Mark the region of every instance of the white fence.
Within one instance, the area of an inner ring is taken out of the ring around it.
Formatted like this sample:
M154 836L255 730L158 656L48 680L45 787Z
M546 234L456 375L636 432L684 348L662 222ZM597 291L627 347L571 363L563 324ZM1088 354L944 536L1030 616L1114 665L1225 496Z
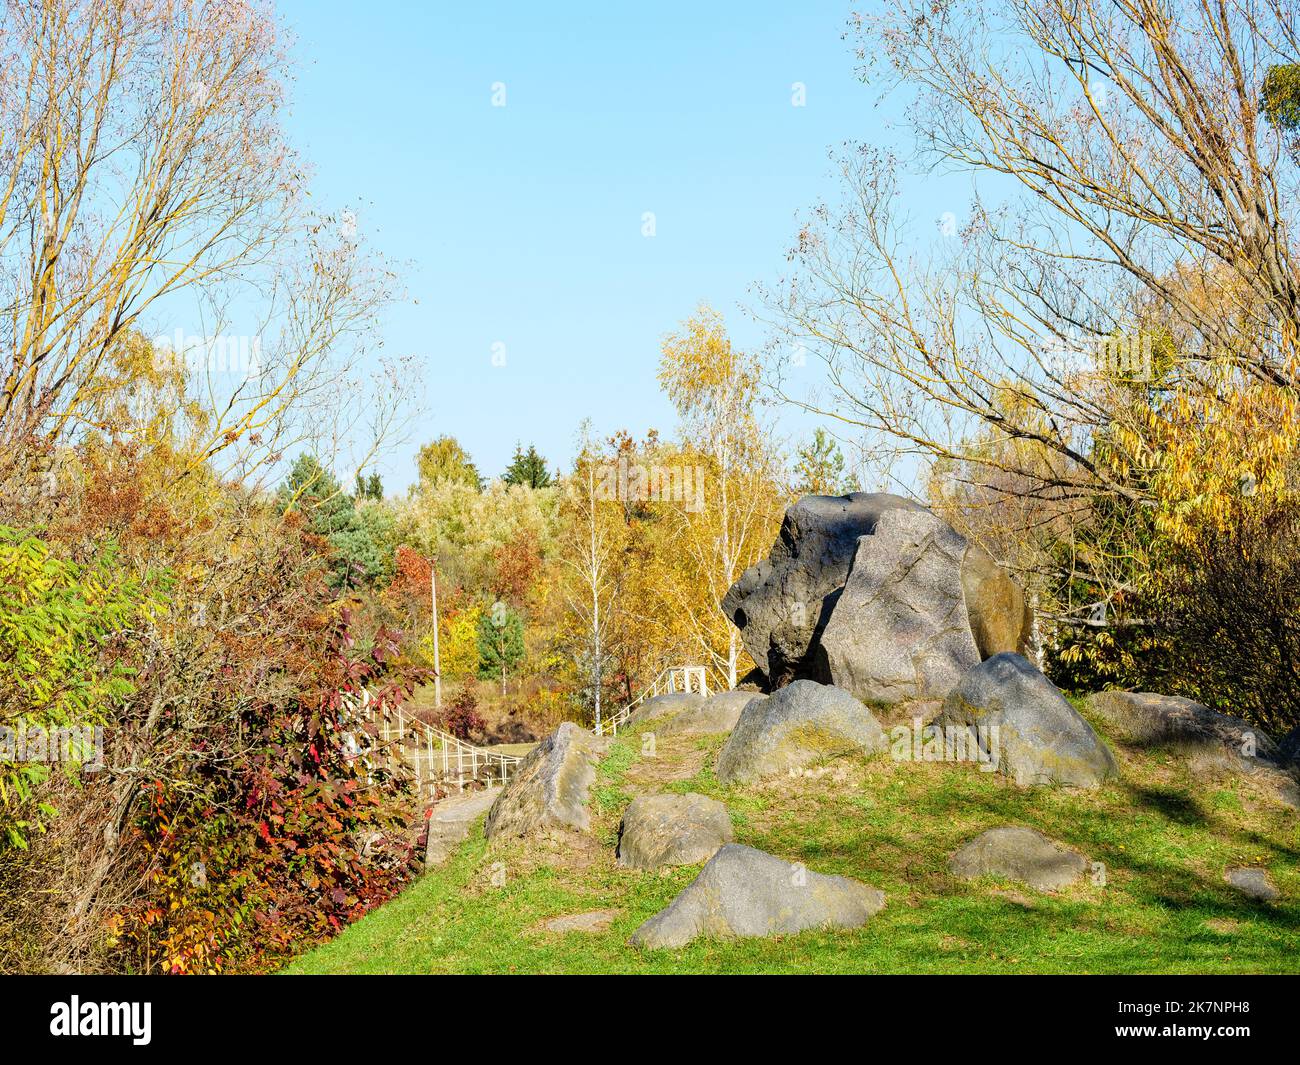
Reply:
M410 766L416 776L421 801L434 799L439 785L450 785L461 791L467 782L481 781L489 785L506 785L521 761L520 757L475 746L438 727L423 722L401 710L382 707L366 692L357 708L357 719L374 725L376 734L362 733L365 742L358 742L356 733L352 734L350 746L355 756L364 759L368 765L394 768L398 759Z

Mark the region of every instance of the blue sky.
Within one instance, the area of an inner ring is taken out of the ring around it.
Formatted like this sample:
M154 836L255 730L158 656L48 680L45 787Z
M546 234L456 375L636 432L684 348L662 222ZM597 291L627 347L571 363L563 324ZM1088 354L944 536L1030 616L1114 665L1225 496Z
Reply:
M386 316L385 350L418 355L426 368L422 412L410 443L386 456L380 467L389 491L411 482L417 443L447 432L460 439L488 476L501 473L517 441L534 442L553 465L568 465L579 423L590 416L598 432L673 430L674 414L654 383L661 337L705 299L725 314L736 342L757 346L766 333L742 308L754 305L753 284L779 275L798 214L834 189L828 150L847 140L896 140L875 105L876 93L856 80L850 46L842 37L851 8L847 3L660 4L652 11L610 3L356 4L291 0L280 7L295 37L298 74L288 132L315 168L314 192L325 209L353 208L369 241L401 265L409 301ZM796 438L812 431L807 420L788 413L783 427ZM806 107L791 106L794 82L806 85ZM493 107L493 83L504 83L506 106ZM644 212L655 214L655 236L642 236Z

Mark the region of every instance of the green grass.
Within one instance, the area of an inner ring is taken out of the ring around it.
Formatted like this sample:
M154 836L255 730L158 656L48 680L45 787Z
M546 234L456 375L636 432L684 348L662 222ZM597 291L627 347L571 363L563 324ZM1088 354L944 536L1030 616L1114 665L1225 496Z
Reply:
M288 966L293 973L618 973L816 972L1017 973L1300 972L1300 822L1296 811L1282 806L1249 778L1194 779L1186 763L1171 753L1117 748L1123 776L1094 793L1045 788L1024 790L970 765L894 763L886 758L834 760L821 776L786 779L756 787L722 787L711 770L722 740L661 736L655 758L642 757L639 737L621 736L602 763L592 793L593 833L550 840L486 842L477 830L445 867L425 874L401 896ZM622 809L637 793L696 790L728 804L738 841L805 864L810 870L851 876L885 890L886 909L860 930L813 932L768 940L699 941L679 951L643 953L626 944L635 927L670 902L699 870L694 866L663 875L620 870L614 863L613 846ZM1105 885L1086 881L1053 896L1009 883L957 881L946 870L947 856L980 831L1004 823L1026 824L1075 847L1105 867ZM1283 894L1278 904L1247 901L1222 881L1226 866L1265 866ZM550 917L611 908L619 914L606 932L552 934L539 927Z

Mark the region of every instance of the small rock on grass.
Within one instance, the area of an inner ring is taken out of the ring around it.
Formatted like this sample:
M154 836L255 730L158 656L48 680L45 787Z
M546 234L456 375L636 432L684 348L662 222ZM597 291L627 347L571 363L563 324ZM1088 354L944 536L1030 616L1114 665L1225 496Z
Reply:
M1280 894L1267 871L1259 868L1238 867L1227 870L1224 878L1226 882L1248 897L1263 902L1271 902L1276 900Z
M697 693L669 693L648 699L629 716L623 728L648 728L652 723L663 722L687 711L693 710L703 705L705 697Z
M544 922L543 927L547 932L560 933L577 932L594 933L606 930L618 915L618 910L596 910L582 913L561 916Z
M650 870L704 862L714 855L719 848L733 839L733 830L727 809L722 803L697 793L640 796L630 804L623 815L617 851L618 864L623 867Z
M1083 876L1089 868L1088 860L1081 854L1062 845L1034 830L1018 826L1003 826L986 831L960 848L951 858L949 868L954 875L966 879L987 875L998 876L1024 883L1039 891L1052 892L1069 885Z
M717 778L722 783L746 783L775 775L785 775L830 758L850 754L868 754L886 749L889 745L879 722L859 700L841 688L798 679L767 698L747 703L717 759Z
M729 733L733 730L743 711L749 703L768 698L760 693L743 690L732 690L715 693L697 705L686 709L664 723L663 732L690 735L712 735Z

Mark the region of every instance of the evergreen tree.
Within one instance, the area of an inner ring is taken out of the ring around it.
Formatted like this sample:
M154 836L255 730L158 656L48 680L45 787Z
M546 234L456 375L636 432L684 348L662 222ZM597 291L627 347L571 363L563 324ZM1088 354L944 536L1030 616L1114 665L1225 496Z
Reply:
M479 674L483 679L493 679L500 675L503 695L505 694L507 671L514 668L523 660L525 652L523 621L520 613L499 602L480 616L478 627Z
M377 472L372 473L367 477L359 470L356 475L356 482L354 496L355 500L382 500L383 496L382 480Z
M296 460L279 492L281 510L298 510L304 515L312 532L326 540L335 553L331 561L331 586L341 591L387 579L392 571L392 519L382 508L371 505L357 506L358 498L369 499L372 490L383 496L377 474L365 480L358 473L359 496L355 499L344 491L336 478L313 455L303 454Z
M513 458L502 479L509 485L525 485L532 488L541 488L550 486L553 482L552 476L548 470L546 461L539 453L531 443L526 452L517 444Z
M805 447L798 449L794 475L797 495L837 495L853 490L845 473L845 461L838 445L824 429L818 427L812 440Z

